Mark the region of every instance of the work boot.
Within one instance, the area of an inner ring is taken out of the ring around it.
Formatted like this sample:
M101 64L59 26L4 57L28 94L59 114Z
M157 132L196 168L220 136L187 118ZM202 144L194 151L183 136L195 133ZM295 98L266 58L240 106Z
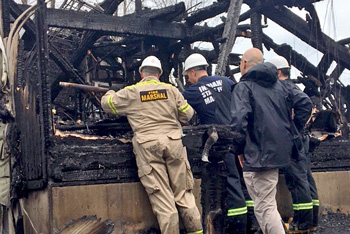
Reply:
M263 234L263 231L259 228L257 228L259 229L254 232L248 232L246 233L255 234Z
M300 229L298 228L298 224L294 222L291 222L289 225L287 232L289 234L306 234L310 232L310 231L309 227L308 229Z
M309 230L312 232L318 231L317 230L318 223L319 207L317 206L313 206L313 225L311 229Z
M221 226L222 229L222 213L223 213L221 209L219 208L220 209L212 210L207 214L205 224L206 222L206 228L205 226L206 233L216 233Z
M285 233L287 234L288 233L287 230L288 230L289 226L288 227L288 229L284 222L283 219L281 219L282 225Z
M225 218L225 222L224 233L227 234L246 234L247 222L247 216L245 215L240 215L236 216L226 216Z
M248 207L247 220L247 234L258 234L258 232L257 232L260 228L256 218L254 214L254 212L252 208Z
M263 232L260 227L259 227L257 231L251 234L263 234Z

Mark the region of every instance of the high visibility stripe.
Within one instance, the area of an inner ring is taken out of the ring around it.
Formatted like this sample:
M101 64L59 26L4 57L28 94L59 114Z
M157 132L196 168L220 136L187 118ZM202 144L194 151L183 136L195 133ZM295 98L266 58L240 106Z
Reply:
M319 206L319 200L315 199L313 199L312 202L313 202L313 206Z
M305 203L293 204L293 210L306 210L313 209L313 203L311 202L309 203Z
M150 80L148 81L140 82L136 84L124 87L127 89L131 89L131 88L145 85L154 84L160 84L168 86L172 86L172 85L167 83L161 82L154 80Z
M186 233L188 234L203 234L203 230L198 230L200 231L191 232Z
M187 103L185 104L179 108L178 109L180 112L185 113L190 107L191 106Z
M107 103L109 107L112 111L114 114L118 115L118 112L114 104L113 103L113 95L109 95L107 101Z
M229 209L227 213L227 216L236 216L245 214L249 211L247 211L247 207L246 206L244 207L233 209Z
M252 200L246 200L246 203L247 207L254 207L254 201Z

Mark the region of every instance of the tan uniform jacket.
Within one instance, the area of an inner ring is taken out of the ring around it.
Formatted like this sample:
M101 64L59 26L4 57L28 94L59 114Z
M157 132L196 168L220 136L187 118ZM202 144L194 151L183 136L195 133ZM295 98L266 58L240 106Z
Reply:
M121 115L126 115L130 124L139 143L140 143L152 140L156 138L160 135L165 135L172 139L180 139L182 135L182 130L180 122L185 123L189 121L193 115L194 111L184 98L177 88L167 83L160 82L158 78L151 76L143 78L138 84L128 86L117 92L110 90L102 97L101 103L102 107L106 112Z

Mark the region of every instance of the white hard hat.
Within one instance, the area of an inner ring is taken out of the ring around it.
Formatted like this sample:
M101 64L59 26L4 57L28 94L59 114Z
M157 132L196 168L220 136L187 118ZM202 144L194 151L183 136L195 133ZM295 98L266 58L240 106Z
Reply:
M290 67L287 60L284 57L280 56L277 56L273 57L269 60L267 61L273 64L278 68L276 69L290 68Z
M145 58L142 63L140 67L139 68L139 72L141 73L143 68L146 67L154 67L159 69L160 71L160 76L163 72L160 60L157 57L153 56L149 56Z
M207 61L204 56L198 53L194 53L187 57L186 61L185 59L183 75L186 75L188 69L196 67L200 66L204 66L206 67L210 65L207 62Z

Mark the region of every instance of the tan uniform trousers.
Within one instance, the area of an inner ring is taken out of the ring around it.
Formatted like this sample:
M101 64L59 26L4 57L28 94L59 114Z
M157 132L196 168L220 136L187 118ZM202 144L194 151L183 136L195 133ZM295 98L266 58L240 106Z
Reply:
M254 209L255 215L260 226L264 234L286 234L282 225L282 219L277 209L276 195L277 189L276 187L278 182L278 169L274 169L266 171L258 172L243 172L244 178L248 192L254 202Z
M136 137L133 138L133 143L134 151L138 168L138 174L141 182L145 188L152 206L153 211L157 218L160 229L162 234L179 234L179 225L178 210L187 232L201 233L202 227L200 213L195 203L195 199L192 192L194 180L187 157L186 149L183 145L181 139L173 140L164 135L145 142L136 140Z

